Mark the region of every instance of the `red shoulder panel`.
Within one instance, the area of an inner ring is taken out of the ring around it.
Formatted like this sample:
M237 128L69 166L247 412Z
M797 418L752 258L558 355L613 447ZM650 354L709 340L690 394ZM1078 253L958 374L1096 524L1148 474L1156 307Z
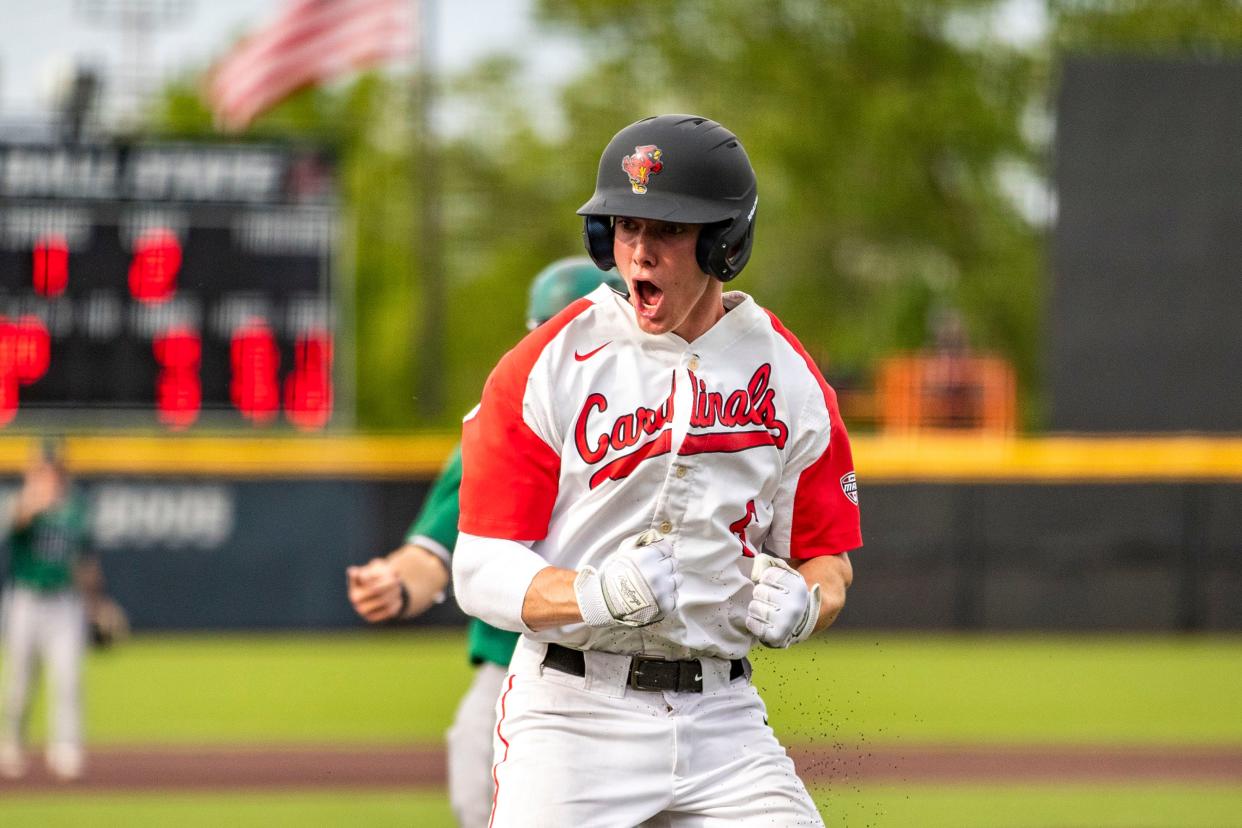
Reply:
M836 395L798 339L770 311L766 311L774 328L804 360L808 370L818 383L824 398L831 425L829 444L823 453L799 477L794 500L791 536L791 557L804 559L829 554L838 554L860 547L862 543L852 452L847 431L839 413Z
M585 298L576 301L528 335L502 358L487 380L479 408L463 425L462 453L463 476L460 494L459 530L473 535L522 541L544 539L558 491L560 464L559 446L549 446L523 420L523 402L530 373L542 353L561 330L593 303Z

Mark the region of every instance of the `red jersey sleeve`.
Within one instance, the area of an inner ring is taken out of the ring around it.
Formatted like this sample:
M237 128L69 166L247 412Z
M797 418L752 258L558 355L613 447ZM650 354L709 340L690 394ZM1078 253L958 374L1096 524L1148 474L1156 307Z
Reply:
M816 387L811 390L797 425L802 430L828 429L829 440L813 459L800 458L791 473L797 478L783 482L778 512L784 512L788 534L788 554L790 558L801 559L845 552L862 546L857 485L848 433L839 413L836 395L798 339L769 312L774 328L798 354Z
M848 434L839 413L835 391L820 377L830 420L830 438L825 451L800 474L795 491L790 539L791 558L808 558L826 554L836 554L860 547L862 543L856 479Z
M463 475L461 484L459 530L474 535L518 541L535 541L545 538L558 491L560 468L560 446L540 436L523 417L532 372L541 355L564 326L592 304L583 298L531 333L502 359L487 380L479 407L464 421L462 440Z

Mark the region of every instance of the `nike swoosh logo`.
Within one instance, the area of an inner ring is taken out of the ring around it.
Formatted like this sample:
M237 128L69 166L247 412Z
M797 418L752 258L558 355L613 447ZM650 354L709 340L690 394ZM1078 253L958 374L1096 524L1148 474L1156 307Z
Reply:
M584 354L581 354L575 351L574 356L577 361L584 361L590 358L604 348L611 344L611 340Z
M698 682L702 680L703 676L700 674L696 674L694 681Z

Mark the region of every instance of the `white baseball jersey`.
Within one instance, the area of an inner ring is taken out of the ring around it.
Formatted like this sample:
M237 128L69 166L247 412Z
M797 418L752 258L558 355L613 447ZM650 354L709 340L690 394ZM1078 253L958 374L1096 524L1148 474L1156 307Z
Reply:
M638 329L627 301L603 285L534 331L502 359L489 378L480 405L464 423L460 530L473 535L527 542L550 564L569 569L599 565L622 541L650 528L669 538L682 578L675 609L660 622L641 628L570 625L527 635L581 649L652 654L677 659L705 656L740 659L756 641L744 624L753 587L749 576L755 551L799 560L861 547L857 491L849 441L832 390L795 337L745 293L724 293L725 316L691 344L672 333L654 336Z

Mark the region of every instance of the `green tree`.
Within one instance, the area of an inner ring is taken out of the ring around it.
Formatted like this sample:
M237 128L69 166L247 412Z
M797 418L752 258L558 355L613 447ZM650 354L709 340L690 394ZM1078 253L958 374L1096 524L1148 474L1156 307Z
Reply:
M1057 52L1123 52L1134 54L1207 57L1236 56L1242 47L1242 5L1235 0L1180 0L1174 3L1163 0L1048 0L1050 15L1054 24L1051 41Z
M1023 49L958 35L966 22L988 15L996 4L974 0L911 2L848 0L830 3L789 0L745 4L716 0L678 4L589 0L542 0L541 20L580 39L598 60L567 90L564 102L572 139L563 143L557 157L587 176L611 132L642 115L680 110L713 117L733 129L746 145L761 182L756 252L738 287L753 292L787 322L826 364L830 379L866 375L878 356L926 343L929 311L944 304L964 310L975 345L1005 353L1015 361L1027 388L1035 377L1042 259L1039 228L1029 224L1002 190L996 173L1007 162L1039 166L1039 149L1022 133L1022 118L1032 98L1037 62Z
M497 57L443 82L440 109L451 125L438 148L449 347L443 362L448 404L441 423L414 420L416 318L422 276L413 231L419 176L413 167L404 81L370 76L340 89L302 92L259 121L249 135L296 135L335 147L341 160L343 199L354 242L350 263L356 276L358 412L363 427L448 426L475 402L490 367L521 331L526 285L551 259L582 252L576 208L589 197L599 152L618 128L646 114L684 110L716 118L740 134L760 177L757 252L737 287L753 292L796 330L836 382L864 381L878 356L925 343L930 310L948 305L965 311L975 343L1014 358L1027 389L1034 385L1040 303L1041 231L1024 220L998 184L1002 164L1039 165L1041 151L1021 131L1022 118L1038 90L1040 63L1028 52L959 34L996 5L989 0L771 0L748 4L717 0L673 4L614 0L541 0L537 15L543 31L568 35L582 44L588 63L567 85L554 112L533 110L516 60ZM171 134L209 134L210 121L190 86L170 89L158 119Z
M752 263L739 282L785 319L835 376L866 377L878 356L927 342L929 311L943 305L963 310L975 345L1007 355L1018 368L1027 425L1038 425L1040 414L1039 356L1046 276L1044 227L1022 215L1000 172L1021 169L1037 181L1048 174L1049 135L1038 125L1051 122L1058 59L1066 52L1119 52L1205 58L1237 55L1242 46L1242 4L1234 0L1047 0L1048 32L1034 44L1012 45L989 26L1001 3L984 0L769 0L747 4L710 0L673 4L628 0L541 0L537 9L545 26L576 38L595 61L567 88L563 103L570 137L554 150L561 163L588 170L614 129L644 114L682 110L710 116L730 126L743 140L761 179L758 242Z
M358 423L370 429L449 428L476 401L488 370L521 333L528 280L552 259L581 253L578 206L589 197L599 153L616 130L644 115L683 110L718 119L742 137L760 178L756 255L736 286L753 293L792 326L838 385L868 382L877 357L926 344L932 311L945 306L963 310L974 345L1007 355L1018 367L1028 423L1037 423L1039 338L1043 304L1045 228L1023 216L1003 180L1006 169L1045 175L1048 138L1030 125L1048 121L1059 55L1066 50L1211 55L1235 53L1242 42L1242 5L1232 0L1047 0L1049 31L1043 41L1013 46L989 28L999 0L694 0L675 4L638 0L539 0L536 39L552 33L578 42L586 59L550 109L534 103L517 57L493 57L438 83L441 133L436 150L446 294L445 413L434 423L415 416L422 272L416 217L421 181L407 78L367 75L347 85L299 93L258 121L245 138L294 137L332 147L340 160L343 207L351 241L345 264L356 276ZM165 135L215 136L195 86L181 82L168 89L153 120Z

